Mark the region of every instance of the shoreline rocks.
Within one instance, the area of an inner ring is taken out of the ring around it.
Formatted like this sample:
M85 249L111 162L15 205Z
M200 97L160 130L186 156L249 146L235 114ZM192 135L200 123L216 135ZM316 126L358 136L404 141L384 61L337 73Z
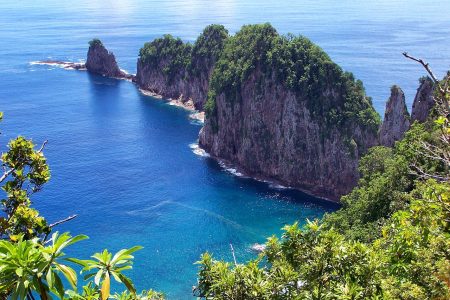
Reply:
M42 65L46 65L57 66L61 67L65 69L82 70L86 70L85 64L83 63L77 63L64 61L54 60L46 60L42 61L36 61L31 63L31 64Z

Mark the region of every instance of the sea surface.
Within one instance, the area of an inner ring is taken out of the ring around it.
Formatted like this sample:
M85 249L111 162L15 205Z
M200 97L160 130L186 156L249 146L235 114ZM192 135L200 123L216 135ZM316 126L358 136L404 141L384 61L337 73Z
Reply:
M402 57L402 51L427 59L439 77L450 68L450 0L311 1L307 0L287 1L179 0L167 1L83 0L71 1L49 0L1 1L0 6L0 111L5 111L5 119L1 125L0 143L3 151L8 140L20 134L33 139L37 145L48 139L45 152L52 171L52 180L33 198L34 204L51 223L76 213L77 218L58 227L60 231L89 235L90 239L73 247L69 254L85 258L105 248L113 251L140 244L145 248L137 253L134 269L128 272L139 289L152 288L165 292L170 299L189 299L192 285L196 283L197 267L193 264L203 252L209 251L219 258L231 260L230 242L235 249L238 262L244 262L256 256L249 248L255 243L263 243L268 235L280 235L283 225L322 217L324 213L336 210L338 206L301 193L237 176L210 158L196 154L195 144L201 126L190 119L186 111L142 94L129 82L103 78L79 71L68 71L57 67L36 65L31 62L48 59L78 61L85 59L89 40L97 36L116 56L121 68L134 73L139 48L146 42L167 33L192 42L207 24L222 23L234 34L243 24L270 22L283 34L288 32L305 35L324 49L334 61L363 81L377 111L382 114L391 85L398 84L405 90L409 110L420 78L425 74L420 66Z

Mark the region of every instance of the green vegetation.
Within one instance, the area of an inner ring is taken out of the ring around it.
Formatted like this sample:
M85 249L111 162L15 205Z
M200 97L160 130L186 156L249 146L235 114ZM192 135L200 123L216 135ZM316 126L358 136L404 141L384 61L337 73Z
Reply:
M450 128L449 124L450 72L445 81L437 83L435 99L437 103L433 117L425 124L414 124L403 140L397 143L394 148L374 147L360 162L361 178L357 187L349 194L342 198L343 206L339 211L325 216L323 220L308 222L303 228L296 224L284 227L284 233L280 239L274 237L268 238L266 250L255 260L244 264L233 264L215 260L206 252L199 262L198 283L195 294L208 299L450 299ZM240 79L232 76L228 84L239 84ZM267 25L258 28L272 34ZM238 68L245 74L247 68ZM255 41L255 47L262 45Z
M89 46L92 47L99 46L103 46L103 45L100 39L96 38L95 38L90 41L89 42Z
M193 46L191 60L190 64L188 68L189 76L199 76L203 72L208 71L216 62L223 49L225 42L229 36L227 31L223 25L218 25L214 24L208 26L204 29L202 33L197 39Z
M206 106L206 112L208 116L214 116L215 110L215 99L217 95L224 93L228 101L240 101L240 88L253 72L257 70L262 73L262 77L266 80L272 80L295 92L301 101L306 101L312 114L323 122L325 128L332 126L342 127L355 122L365 125L375 131L379 128L380 118L371 105L371 99L365 95L364 88L361 81L356 81L351 73L343 72L341 68L333 62L323 50L304 37L291 35L283 36L279 35L271 25L267 23L263 24L242 26L241 30L227 40L223 51L216 65L210 84L210 92Z
M203 33L199 36L194 44L185 43L179 38L175 38L170 35L166 35L151 42L147 43L140 50L139 56L141 61L146 65L156 70L161 69L163 73L167 76L170 85L177 76L183 79L188 76L199 76L200 73L204 72L208 75L209 68L213 66L217 58L223 47L224 42L228 36L227 30L221 25L210 25L204 29Z
M55 224L48 225L45 219L36 210L31 207L31 195L39 191L50 178L50 170L42 153L45 143L37 151L32 141L20 136L9 143L7 152L1 156L3 173L0 178L0 183L4 183L2 188L7 195L1 202L3 212L0 216L0 299L21 299L34 300L36 295L45 300L55 298L63 299L86 300L100 299L105 300L109 298L130 300L134 299L151 300L163 299L162 294L149 290L138 294L131 280L122 273L132 267L132 253L141 248L137 247L121 250L114 255L105 250L92 256L93 260L83 260L66 257L63 251L68 247L88 238L82 235L72 237L69 233L50 233ZM84 279L86 284L78 291L78 283L77 272L73 269L72 264L82 266L81 272L86 273ZM110 288L112 278L127 289L119 294L111 295ZM0 112L0 121L4 115ZM66 287L64 282L69 284L70 288Z
M164 36L144 45L140 50L139 56L141 61L146 65L157 70L162 65L162 71L168 78L169 83L175 79L175 76L183 72L185 68L189 65L192 48L191 44L186 44L179 38L175 38L170 35L164 35Z

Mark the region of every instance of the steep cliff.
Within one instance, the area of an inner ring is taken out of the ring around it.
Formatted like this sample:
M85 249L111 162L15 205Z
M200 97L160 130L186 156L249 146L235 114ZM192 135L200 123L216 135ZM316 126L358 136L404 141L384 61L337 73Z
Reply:
M364 90L361 81L355 81L352 75L344 72L318 47L304 37L280 36L271 25L245 25L236 35L228 39L212 75L208 100L205 106L207 117L205 125L200 134L200 145L215 157L229 161L246 173L256 177L273 180L289 186L306 190L320 196L335 199L351 190L358 180L358 158L370 147L377 143L377 134L380 120Z
M384 119L380 130L379 135L380 144L388 147L392 147L396 141L401 140L403 137L405 132L409 129L410 125L410 117L406 107L405 96L401 88L397 86L393 86L391 89L391 95L386 104Z
M109 77L123 78L129 76L121 71L116 61L114 54L106 49L100 40L94 39L89 42L89 47L85 66L88 71L97 74Z
M433 83L431 79L427 77L420 79L420 85L418 89L413 103L411 117L412 122L417 121L421 122L425 122L429 115L435 103L433 97Z
M209 81L216 62L225 42L228 37L228 32L222 25L210 25L204 29L203 33L199 36L194 45L187 43L168 35L145 44L140 53L137 65L137 70L136 81L140 88L154 92L166 98L180 99L182 102L192 100L197 109L202 110L207 97Z

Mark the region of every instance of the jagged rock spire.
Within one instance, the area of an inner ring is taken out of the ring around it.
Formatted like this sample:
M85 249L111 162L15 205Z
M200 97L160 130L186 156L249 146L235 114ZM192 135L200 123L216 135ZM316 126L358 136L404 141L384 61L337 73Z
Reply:
M109 77L115 77L119 78L124 77L125 74L119 68L113 53L108 51L104 46L101 41L97 39L94 39L88 43L90 46L87 55L86 67L88 71L97 74Z
M392 147L395 142L403 138L405 132L409 129L410 125L410 117L406 107L405 96L401 88L397 86L393 86L391 89L391 95L386 103L386 107L384 119L379 133L380 144L388 147Z
M420 79L420 85L418 89L413 103L412 110L411 118L412 122L417 121L421 122L425 122L429 115L431 110L435 103L433 96L433 83L431 79L427 77Z

